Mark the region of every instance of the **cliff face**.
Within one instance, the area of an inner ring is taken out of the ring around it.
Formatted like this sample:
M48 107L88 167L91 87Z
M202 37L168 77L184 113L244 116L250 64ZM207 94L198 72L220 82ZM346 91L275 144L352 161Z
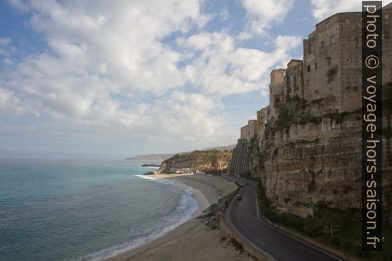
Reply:
M232 155L232 151L228 150L221 151L217 150L209 150L205 151L193 151L193 152L177 154L170 158L164 161L158 171L160 173L172 173L178 170L190 168L190 171L200 171L208 173L221 173L227 171L228 164L230 160Z
M259 192L258 197L261 210L265 216L274 222L292 227L316 238L330 234L331 244L338 246L344 241L344 248L361 252L362 163L362 142L372 142L362 140L362 109L365 116L376 110L369 103L362 105L362 79L362 51L360 38L361 32L361 13L341 13L332 16L316 25L316 29L304 42L303 60L292 59L285 69L275 69L270 73L269 94L269 104L257 112L255 120L249 120L247 125L241 128L241 136L234 151L228 174L235 176L250 176L259 180ZM381 98L382 104L382 144L377 144L377 148L382 145L382 203L383 227L389 232L392 227L392 120L392 49L391 38L383 38L383 75L376 84L382 83L382 97L377 84L377 98ZM391 32L391 24L389 20L392 10L388 7L383 9L383 30ZM366 165L380 169L381 161ZM370 143L364 143L368 148L375 147ZM377 110L381 110L379 102L377 102Z
M361 207L361 171L361 115L359 111L338 113L332 110L327 99L309 102L298 99L292 99L280 108L278 116L269 120L266 125L264 134L251 140L240 139L233 153L233 157L230 166L229 173L260 178L266 190L266 196L272 202L273 206L282 211L304 217L312 215L318 205L341 209ZM391 207L387 206L390 195L392 169L387 160L391 144L390 139L384 138L383 146L384 150L383 182L385 210L391 212ZM388 117L384 117L384 127L388 125Z

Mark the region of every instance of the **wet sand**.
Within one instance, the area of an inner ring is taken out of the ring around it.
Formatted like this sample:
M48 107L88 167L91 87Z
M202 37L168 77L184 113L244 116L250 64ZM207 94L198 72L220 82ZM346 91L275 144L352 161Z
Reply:
M211 230L203 223L196 218L211 204L218 202L221 198L237 189L235 184L226 180L221 177L198 175L176 175L172 174L168 175L162 174L157 175L151 175L152 178L163 178L172 179L185 184L193 188L193 195L199 204L199 209L190 220L179 226L175 229L162 236L135 249L127 251L106 259L112 261L122 261L126 260L149 261L161 260L180 261L188 260L192 261L219 260L253 260L244 254L240 255L234 250L234 248L226 243L221 244L222 233L218 230Z

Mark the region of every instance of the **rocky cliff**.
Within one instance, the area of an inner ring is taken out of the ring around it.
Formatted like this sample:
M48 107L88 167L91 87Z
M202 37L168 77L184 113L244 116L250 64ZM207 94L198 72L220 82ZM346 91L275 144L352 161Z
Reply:
M238 174L260 179L265 188L266 195L274 207L280 211L297 215L303 217L310 215L320 206L337 209L361 208L361 115L360 111L344 112L340 113L333 110L327 98L309 102L296 98L288 101L280 108L277 117L268 120L263 135L249 140L240 139L233 153L229 171L233 175ZM389 135L390 131L386 130L383 145L384 150L383 171L384 205L387 213L386 217L392 217L390 202L391 192L391 163L387 156L390 154L391 141ZM390 126L390 114L385 108L384 126Z
M196 151L184 153L177 154L170 158L164 161L158 171L160 173L173 173L179 170L184 169L190 169L190 171L199 171L213 174L218 173L226 172L228 165L232 155L232 150L214 150L200 151L196 150Z

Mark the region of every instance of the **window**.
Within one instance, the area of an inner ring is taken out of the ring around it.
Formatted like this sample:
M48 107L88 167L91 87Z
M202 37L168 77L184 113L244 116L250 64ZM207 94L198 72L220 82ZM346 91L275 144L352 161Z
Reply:
M329 67L331 64L331 57L326 57L328 65Z
M336 40L335 37L336 36L331 36L331 43L334 44Z
M320 48L324 48L324 41L322 41L320 46L322 47Z
M311 54L312 52L312 46L310 43L308 46L308 54Z
M307 71L310 72L310 65L307 66Z
M315 63L315 70L317 70L317 63Z

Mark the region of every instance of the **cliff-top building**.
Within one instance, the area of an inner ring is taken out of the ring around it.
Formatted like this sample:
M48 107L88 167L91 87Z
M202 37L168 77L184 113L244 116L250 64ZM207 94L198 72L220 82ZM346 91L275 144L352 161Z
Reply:
M279 108L284 102L284 91L286 83L285 76L286 78L286 70L284 69L274 69L270 74L269 96L270 108L270 115L271 117L275 117L277 115Z
M304 39L303 49L304 59L303 63L304 81L304 98L307 100L313 100L325 98L330 98L336 109L340 112L349 112L357 110L361 108L361 91L362 85L361 81L362 59L362 21L360 12L351 12L347 13L338 13L324 20L316 25L316 30L309 35L308 39ZM392 13L392 3L383 8L383 57L391 57L391 48L392 44L390 39L391 31L390 21ZM383 84L391 81L392 74L391 67L391 59L383 59Z
M285 99L290 98L292 98L296 96L303 99L304 97L303 73L303 61L301 60L293 59L287 64L286 75L286 81L284 91L284 95Z
M248 124L241 128L241 139L243 139L249 141L255 137L256 136L256 132L257 122L256 120L250 120L249 119Z
M256 128L256 135L259 139L260 138L264 136L265 129L265 126L268 120L269 112L269 107L265 107L267 108L262 108L261 110L257 111Z

